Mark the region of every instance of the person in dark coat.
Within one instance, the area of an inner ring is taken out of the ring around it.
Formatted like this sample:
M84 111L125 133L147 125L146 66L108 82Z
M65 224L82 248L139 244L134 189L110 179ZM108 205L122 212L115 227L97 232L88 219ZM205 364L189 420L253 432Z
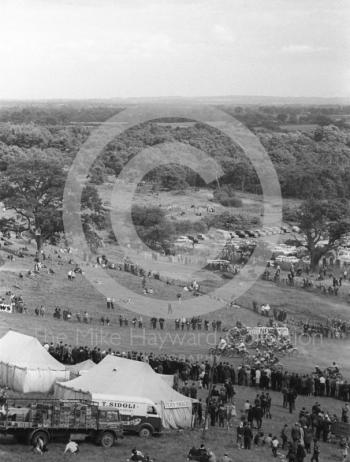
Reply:
M244 449L246 449L250 450L253 437L253 434L251 428L249 424L247 424L244 426L243 435L244 445Z

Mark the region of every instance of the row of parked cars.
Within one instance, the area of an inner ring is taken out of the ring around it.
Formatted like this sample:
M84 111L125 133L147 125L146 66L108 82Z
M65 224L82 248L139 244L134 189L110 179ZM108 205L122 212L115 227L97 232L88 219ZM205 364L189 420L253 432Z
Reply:
M257 238L271 235L288 233L292 232L299 233L300 229L296 226L281 225L283 226L269 227L265 227L261 229L249 230L240 230L232 231L222 230L218 229L217 232L221 233L222 236L226 238L237 239L246 239ZM177 244L197 244L201 241L207 238L204 234L197 234L193 236L179 236L175 242Z
M262 229L250 230L239 230L234 232L230 232L231 239L232 238L257 238L266 236L270 235L287 233L293 231L290 227L284 225L280 227L266 227Z

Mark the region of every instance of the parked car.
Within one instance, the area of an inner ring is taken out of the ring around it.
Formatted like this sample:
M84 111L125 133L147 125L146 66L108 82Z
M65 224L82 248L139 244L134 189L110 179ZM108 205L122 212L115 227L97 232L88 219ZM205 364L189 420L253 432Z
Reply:
M245 230L245 232L244 230L245 234L249 236L250 237L257 237L255 232L251 230Z
M247 235L245 234L246 233L240 230L239 230L235 232L237 233L235 234L237 234L239 238L247 238Z
M262 237L266 235L264 231L260 229L259 229L255 230L255 231L259 237Z

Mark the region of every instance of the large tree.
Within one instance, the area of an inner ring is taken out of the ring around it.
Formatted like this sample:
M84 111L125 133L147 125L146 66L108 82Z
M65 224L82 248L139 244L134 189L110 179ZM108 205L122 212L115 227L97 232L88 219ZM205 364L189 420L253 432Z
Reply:
M335 200L319 200L314 198L310 198L302 203L297 212L297 217L299 226L306 239L306 246L310 254L311 264L312 269L316 268L321 258L330 251L338 248L341 242L341 238L350 230L349 210L348 205L345 201Z
M14 212L17 224L35 238L38 252L41 250L43 243L55 237L64 231L62 215L62 208L63 194L66 176L64 169L60 163L51 158L42 158L34 157L32 158L19 160L8 165L6 171L2 173L0 187L0 199L4 204L6 208ZM84 230L90 240L95 239L94 226L101 227L103 221L104 211L96 190L93 186L87 186L83 192L82 197L82 211L81 216Z
M63 169L59 164L51 159L30 158L11 163L3 174L0 186L0 200L2 200L6 208L14 211L16 215L16 221L35 238L37 246L37 251L41 250L43 242L58 233L63 231L62 213L61 209L65 177Z
M169 221L167 219L163 210L158 207L153 206L147 207L143 207L135 204L132 209L132 218L138 234L142 241L152 248L157 249L161 246L165 251L169 243L175 232L174 225Z

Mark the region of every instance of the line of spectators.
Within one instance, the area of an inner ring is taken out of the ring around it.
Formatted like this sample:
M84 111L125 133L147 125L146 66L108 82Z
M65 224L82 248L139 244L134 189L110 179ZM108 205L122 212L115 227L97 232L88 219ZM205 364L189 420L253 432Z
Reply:
M45 343L45 346L49 353L62 363L69 364L75 364L90 359L97 363L109 354L125 357L129 359L147 362L157 373L174 375L174 388L179 389L181 383L191 381L196 383L197 387L208 388L211 374L212 374L214 384L222 384L229 381L232 385L249 386L266 390L280 391L285 396L292 389L296 395L330 397L345 401L350 401L350 383L341 376L339 368L335 363L323 372L318 366L307 374L296 373L283 370L281 366L270 367L257 364L253 366L242 364L237 368L228 362L221 361L212 369L209 358L202 361L195 361L176 355L160 354L130 351L126 352L120 351L114 351L110 348L105 350L97 347L91 348L87 346L72 346L61 342L57 345Z

